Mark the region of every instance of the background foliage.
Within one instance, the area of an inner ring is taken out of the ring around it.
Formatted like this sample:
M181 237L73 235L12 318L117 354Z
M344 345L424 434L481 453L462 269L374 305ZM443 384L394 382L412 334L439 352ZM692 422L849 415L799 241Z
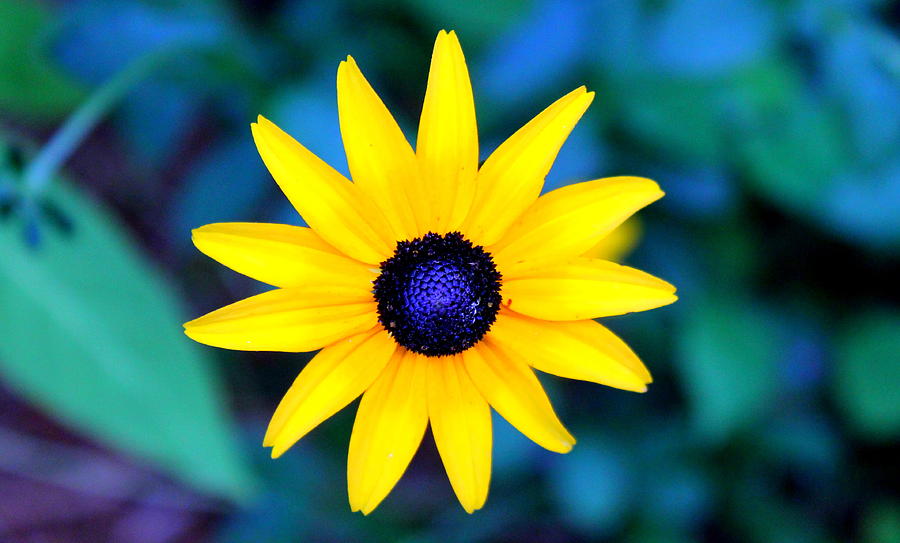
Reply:
M286 541L626 541L661 543L696 541L899 542L900 312L896 287L900 266L900 5L879 0L631 0L369 1L83 0L66 2L7 0L0 3L0 402L0 536L3 541L267 542ZM656 379L648 395L636 395L583 383L543 380L579 445L566 457L544 452L497 419L491 497L483 511L468 517L455 502L430 438L391 497L369 518L349 514L343 468L354 409L346 409L276 462L259 446L268 416L309 355L233 353L195 345L181 335L180 322L263 288L207 260L190 246L189 229L208 222L255 220L301 224L257 158L247 125L259 112L269 116L328 162L346 172L336 114L334 78L338 60L352 53L411 136L417 123L433 38L440 27L458 30L470 63L485 153L554 98L585 82L599 97L570 138L548 178L547 188L603 176L639 174L658 180L668 196L641 214L642 240L626 261L678 284L681 301L661 310L607 320L647 362ZM22 171L51 133L96 88L141 55L168 46L180 52L137 86L88 139L41 198L23 198Z

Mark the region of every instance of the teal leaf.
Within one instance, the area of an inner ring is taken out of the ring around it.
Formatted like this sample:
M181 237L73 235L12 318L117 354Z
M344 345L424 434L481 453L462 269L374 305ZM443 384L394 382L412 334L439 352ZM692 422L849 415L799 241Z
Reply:
M896 500L892 501L883 500L871 505L869 509L863 516L861 542L866 543L900 543L900 504Z
M141 255L111 213L59 181L47 193L49 201L74 222L74 230L68 237L47 228L39 248L26 249L15 223L0 226L0 373L19 393L66 424L113 447L151 461L160 468L210 494L239 500L251 492L251 476L235 447L233 426L229 419L216 369L202 351L181 333L184 316L173 289Z
M734 299L718 299L698 303L692 307L680 337L677 367L681 374L682 385L688 398L691 421L697 435L708 444L719 444L756 422L766 414L777 392L776 361L781 349L776 326L770 315L760 309Z
M558 462L551 481L551 489L561 514L574 526L585 533L594 534L611 534L620 528L631 505L635 486L633 473L623 452L607 444L586 442L581 442L564 458Z
M896 311L879 310L863 315L852 320L838 337L836 366L833 385L837 403L854 430L871 440L886 440L900 435L900 396L896 385L900 382L900 365L897 358L900 351L900 314Z
M761 119L758 126L748 130L740 140L739 154L748 172L748 180L752 189L782 209L808 217L814 216L819 210L823 196L830 190L835 178L845 170L850 159L849 143L846 137L846 129L837 113L820 100L808 98L792 104L790 108L779 113L774 111L765 119Z
M725 149L726 128L723 124L722 101L719 83L682 78L661 78L654 74L642 74L634 76L628 76L616 82L610 94L621 100L621 123L628 135L649 149L662 155L699 163L714 163L720 159Z
M413 10L433 28L440 29L454 30L466 39L467 43L475 45L489 40L513 23L520 21L533 1L529 0L497 0L493 2L483 2L479 0L461 0L453 2L436 2L428 0L407 0Z

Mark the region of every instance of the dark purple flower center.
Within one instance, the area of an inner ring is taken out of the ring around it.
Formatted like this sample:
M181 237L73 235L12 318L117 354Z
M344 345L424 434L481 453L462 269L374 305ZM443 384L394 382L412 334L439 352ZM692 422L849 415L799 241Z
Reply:
M434 233L409 241L398 241L394 255L381 264L381 273L374 283L374 295L377 303L380 322L397 343L415 352L430 356L452 355L466 350L479 342L495 320L501 303L500 288L501 277L490 255L480 246L475 246L458 232L452 232L442 236Z

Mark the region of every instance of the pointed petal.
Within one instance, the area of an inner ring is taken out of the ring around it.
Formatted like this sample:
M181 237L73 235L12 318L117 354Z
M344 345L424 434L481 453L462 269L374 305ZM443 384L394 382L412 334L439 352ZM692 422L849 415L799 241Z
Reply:
M593 99L594 93L580 87L553 103L498 147L485 162L477 176L475 197L470 212L463 225L463 231L475 244L490 245L499 240L514 221L533 203L540 193L545 177L549 171L562 145Z
M267 119L260 116L257 122L250 125L259 153L274 178L293 205L308 223L323 239L349 256L367 263L378 264L393 252L393 238L383 218L373 211L357 188L339 173L309 151Z
M433 231L440 233L458 230L470 207L474 193L479 158L477 129L472 89L464 56L455 32L448 33L442 30L438 35L435 43L424 103L419 126L416 151L426 195L431 201Z
M558 419L542 386L528 365L519 359L512 357L486 338L462 354L467 372L483 396L497 412L525 435L541 446L555 452L565 453L571 450L575 440Z
M649 372L632 350L620 339L603 326L592 320L569 322L550 322L534 319L503 309L488 334L490 341L521 358L538 370L567 378L589 381L631 391L644 392L652 379Z
M348 458L348 488L350 504L353 511L362 511L365 515L374 510L393 488L404 472L420 444L428 422L426 387L427 358L403 349L398 349L386 368L364 395L360 404L351 437Z
M298 376L279 404L269 424L263 444L272 447L272 457L277 458L311 430L361 395L373 382L389 361L396 349L396 344L380 326L373 330L347 338L324 348L311 360Z
M536 318L554 321L568 321L590 319L647 310L669 304L676 300L675 286L642 271L603 260L577 259L566 265L534 270L530 273L504 280L502 288L503 306L513 311Z
M614 177L574 184L557 189L542 196L512 226L503 238L489 250L503 273L512 276L524 269L546 266L550 263L565 262L588 251L605 236L638 210L663 196L659 186L651 180L637 177Z
M185 323L185 333L194 340L207 345L238 350L300 352L316 350L348 336L369 330L377 325L377 309L370 292L361 288L316 286L273 290L234 303Z
M201 252L236 271L250 277L277 287L297 287L310 284L333 285L361 288L371 290L371 284L376 276L365 264L349 258L325 242L310 228L277 224L255 223L218 223L203 226L193 230L193 242Z
M587 258L597 258L617 262L621 262L636 246L641 236L643 228L638 216L634 215L618 227L617 227L584 253L580 256Z
M414 152L391 114L360 71L352 56L339 64L337 79L338 109L341 132L352 178L355 184L377 204L388 221L397 240L410 239L424 233L420 228L431 215L425 200Z
M436 444L452 486L463 508L469 513L481 508L486 500L490 481L492 436L490 408L472 382L464 366L461 356L432 358L428 362L428 407L432 430Z

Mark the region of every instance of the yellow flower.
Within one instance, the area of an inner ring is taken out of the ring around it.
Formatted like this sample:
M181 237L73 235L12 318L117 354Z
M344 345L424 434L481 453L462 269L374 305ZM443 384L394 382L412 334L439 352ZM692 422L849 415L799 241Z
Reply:
M194 231L193 241L202 252L238 272L277 287L185 323L186 334L198 342L227 349L299 352L321 349L297 377L273 415L263 442L277 458L315 427L362 394L347 455L349 501L353 510L369 514L386 496L404 472L430 424L451 485L466 512L482 508L488 492L492 448L491 407L534 442L554 452L568 453L575 441L558 419L532 369L642 393L651 381L650 373L624 342L592 319L658 307L675 301L674 286L636 269L585 256L634 212L664 195L654 181L636 177L612 177L566 186L539 197L543 181L565 139L595 97L582 86L554 102L496 149L480 168L474 102L466 65L456 34L441 31L436 40L415 151L351 57L338 67L337 82L340 125L353 182L348 180L262 116L251 126L256 145L270 173L311 228L272 224L228 223L206 225Z

